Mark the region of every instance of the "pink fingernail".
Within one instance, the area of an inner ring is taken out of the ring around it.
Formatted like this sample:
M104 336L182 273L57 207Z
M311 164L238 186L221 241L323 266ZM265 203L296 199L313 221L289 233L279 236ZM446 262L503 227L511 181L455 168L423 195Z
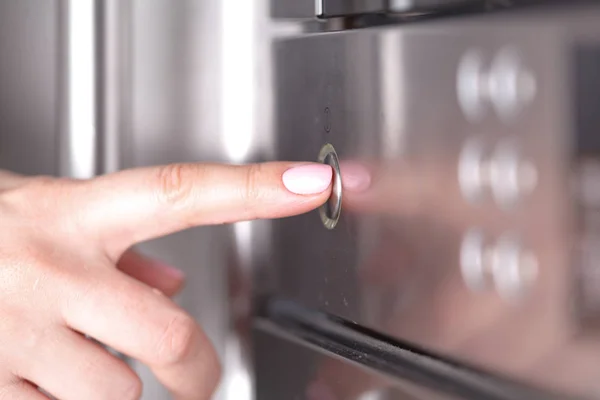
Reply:
M311 164L297 167L287 170L282 177L284 186L292 193L300 195L309 195L318 194L324 191L330 186L333 174L332 168L328 165L322 164Z

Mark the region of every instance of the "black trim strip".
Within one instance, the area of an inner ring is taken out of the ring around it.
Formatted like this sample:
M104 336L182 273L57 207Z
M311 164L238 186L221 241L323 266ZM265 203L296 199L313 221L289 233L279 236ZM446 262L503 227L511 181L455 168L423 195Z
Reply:
M265 330L272 325L295 338L346 359L365 366L395 378L406 380L442 393L468 399L510 400L521 399L533 400L568 399L564 395L558 396L472 369L454 361L449 361L410 344L404 343L341 318L306 308L291 301L283 299L268 298L259 300L257 328ZM270 322L263 325L259 322Z

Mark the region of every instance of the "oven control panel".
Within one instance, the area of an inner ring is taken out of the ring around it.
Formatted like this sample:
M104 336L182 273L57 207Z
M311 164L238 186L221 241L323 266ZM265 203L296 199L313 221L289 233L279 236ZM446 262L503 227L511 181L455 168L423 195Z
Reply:
M309 214L273 223L274 253L262 291L341 318L459 362L557 391L587 397L600 392L596 371L600 369L600 337L594 328L600 314L599 238L600 166L597 162L600 86L597 72L600 67L600 8L593 6L572 7L567 10L502 13L474 18L455 17L420 23L284 38L274 44L275 80L275 121L278 159L313 160L327 144L334 148L342 182L359 169L370 173L370 185L356 192L342 185L340 213L327 229L319 215Z
M352 1L344 0L272 0L271 5L271 15L276 18L291 19L330 18L367 14L411 13L422 12L431 12L452 10L453 8L476 4L483 5L485 0L363 0L356 0Z

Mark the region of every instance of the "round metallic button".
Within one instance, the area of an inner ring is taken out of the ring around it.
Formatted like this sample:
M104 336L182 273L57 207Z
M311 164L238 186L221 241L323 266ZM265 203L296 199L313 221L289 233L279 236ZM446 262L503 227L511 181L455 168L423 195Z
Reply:
M486 157L484 145L479 139L470 139L464 147L460 155L458 173L458 178L461 191L463 195L471 202L475 203L482 199L487 183Z
M533 192L538 182L538 175L537 170L534 165L523 157L520 149L515 142L508 140L498 144L489 161L489 183L495 199L500 206L506 208L512 207L517 201Z
M459 104L465 116L472 122L480 122L486 114L487 98L486 88L484 84L487 77L484 64L484 58L481 52L477 50L472 50L465 54L458 68L456 88Z
M489 289L492 284L492 277L488 267L487 256L486 252L488 245L482 232L478 229L471 229L464 237L460 250L460 265L464 283L472 291L477 292L481 292Z
M318 161L331 166L333 170L333 182L332 193L328 201L324 205L319 208L319 213L324 226L328 229L333 229L337 224L341 213L342 203L342 184L339 160L336 152L333 146L328 143L321 150L318 157Z
M496 290L503 299L509 301L518 301L524 296L534 283L538 275L538 261L534 254L530 251L525 249L517 238L506 234L499 238L493 251L492 262L492 271Z
M488 89L490 100L494 107L498 116L505 122L513 122L520 112L528 105L532 102L536 95L537 87L537 83L534 75L525 65L522 58L522 54L513 47L504 47L496 56L488 76Z

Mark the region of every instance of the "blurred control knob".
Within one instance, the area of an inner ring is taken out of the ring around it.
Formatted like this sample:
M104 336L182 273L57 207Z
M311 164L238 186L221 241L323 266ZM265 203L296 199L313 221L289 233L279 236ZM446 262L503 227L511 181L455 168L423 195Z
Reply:
M464 197L471 202L479 202L488 192L492 194L497 204L503 208L508 209L516 204L520 200L534 191L538 182L538 174L537 169L533 163L524 157L515 140L505 138L494 146L480 138L471 138L465 145L459 157L458 174L459 186Z
M499 51L494 59L488 76L487 89L489 98L499 118L506 123L513 122L519 114L535 98L537 87L536 80L532 72L525 65L519 52L513 47L506 47Z
M501 207L508 208L512 206L520 199L531 193L535 188L537 184L538 178L537 170L531 161L524 159L515 141L511 140L506 140L499 143L493 153L486 168L487 178L493 194L496 201Z
M466 52L460 62L458 68L456 89L459 104L464 115L472 123L479 122L486 116L488 108L492 107L502 122L507 123L513 123L518 116L534 99L537 92L537 83L534 74L525 64L519 52L513 47L508 46L502 49L489 61L485 59L483 52L477 49L472 49Z
M462 243L460 253L460 266L463 279L467 287L474 292L484 292L494 289L503 300L514 302L522 298L535 281L538 274L538 264L535 255L524 248L516 237L509 234L505 234L495 241L487 241L481 230L471 229L465 236Z
M535 281L538 274L538 265L537 258L529 251L523 248L518 240L510 235L504 235L497 241L495 245L490 251L491 260L489 260L496 290L501 297L508 301L516 301L523 297Z

